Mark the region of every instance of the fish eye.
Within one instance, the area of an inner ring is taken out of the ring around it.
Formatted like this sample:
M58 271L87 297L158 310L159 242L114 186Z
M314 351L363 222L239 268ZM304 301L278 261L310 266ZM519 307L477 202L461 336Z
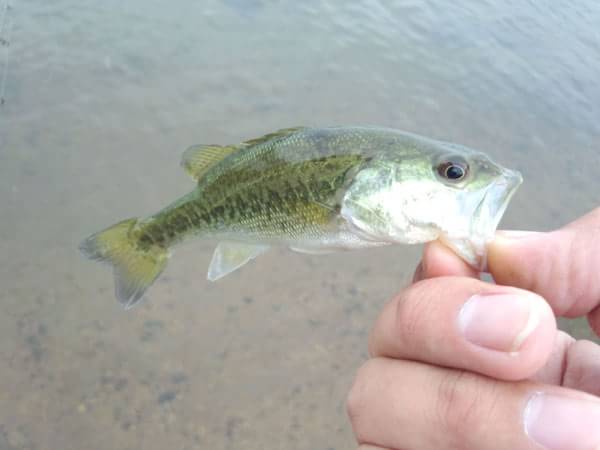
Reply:
M437 173L444 179L453 182L458 182L462 180L467 176L469 169L468 163L461 158L453 158L447 159L438 164L437 169Z

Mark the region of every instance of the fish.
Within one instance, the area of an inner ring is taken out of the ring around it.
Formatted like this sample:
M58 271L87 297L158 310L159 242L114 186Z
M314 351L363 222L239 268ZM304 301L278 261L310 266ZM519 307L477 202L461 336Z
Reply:
M218 242L208 269L207 278L212 281L222 278L275 246L282 246L301 253L319 254L397 244L417 244L439 239L473 267L484 269L486 261L486 245L491 240L510 200L522 181L521 173L495 163L484 153L461 145L429 138L401 130L371 126L289 127L236 145L194 145L183 152L181 165L196 183L194 189L151 216L124 220L83 240L79 248L85 257L110 263L113 267L116 298L127 310L137 304L165 268L174 246L192 238L212 239Z

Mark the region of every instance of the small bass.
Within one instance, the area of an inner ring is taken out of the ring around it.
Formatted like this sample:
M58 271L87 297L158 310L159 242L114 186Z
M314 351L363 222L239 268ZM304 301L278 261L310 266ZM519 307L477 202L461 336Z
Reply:
M128 309L133 306L165 268L173 245L193 237L214 239L219 241L208 270L208 280L218 280L274 246L285 246L295 251L318 254L399 243L410 244L440 239L471 265L480 268L485 264L485 245L492 237L510 199L523 180L520 174L496 164L483 153L459 145L435 140L398 130L363 126L348 127L308 128L304 127L284 129L237 145L200 145L191 147L184 152L181 164L197 183L193 190L150 217L124 220L85 239L79 247L86 257L111 263L114 269L116 298Z

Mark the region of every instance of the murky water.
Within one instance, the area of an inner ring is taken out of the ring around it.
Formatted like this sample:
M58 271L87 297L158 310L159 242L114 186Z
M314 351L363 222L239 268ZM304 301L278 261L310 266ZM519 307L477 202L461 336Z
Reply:
M76 245L87 234L123 218L151 213L193 186L179 167L180 152L192 143L231 143L293 125L374 124L395 127L484 149L503 164L521 170L526 180L505 217L503 227L546 230L560 225L597 206L600 159L600 4L596 0L541 2L513 1L310 1L226 0L182 1L170 6L156 0L105 1L11 0L6 22L0 22L0 39L10 31L10 45L0 45L0 75L6 66L5 104L0 107L0 359L0 448L5 449L318 449L351 449L354 443L345 416L345 396L357 367L366 356L366 335L382 304L407 281L418 258L419 248L385 248L342 255L310 256L275 250L215 285L204 280L213 245L201 242L181 247L144 305L125 314L113 300L111 271L81 259ZM585 323L563 323L578 336L588 335Z

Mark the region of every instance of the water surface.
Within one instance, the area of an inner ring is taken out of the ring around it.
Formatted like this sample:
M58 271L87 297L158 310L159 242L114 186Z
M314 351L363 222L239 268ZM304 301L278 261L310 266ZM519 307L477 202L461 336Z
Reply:
M233 143L280 128L299 125L370 124L394 127L483 149L500 162L523 172L525 181L506 214L503 227L546 230L557 227L597 206L600 129L600 4L594 0L574 2L476 1L310 1L226 0L182 1L170 6L156 0L104 1L12 0L0 37L9 37L10 45L0 46L0 71L7 69L4 105L0 107L0 309L0 449L19 449L292 449L323 450L353 448L354 442L345 415L345 396L357 368L366 357L367 332L382 305L410 279L420 248L398 247L327 256L303 255L275 250L216 284L204 280L213 244L200 242L179 248L162 279L149 291L149 301L126 314L115 303L110 269L82 260L75 248L85 235L124 218L151 213L194 186L178 165L181 151L193 143ZM584 323L563 323L579 336L589 335Z

